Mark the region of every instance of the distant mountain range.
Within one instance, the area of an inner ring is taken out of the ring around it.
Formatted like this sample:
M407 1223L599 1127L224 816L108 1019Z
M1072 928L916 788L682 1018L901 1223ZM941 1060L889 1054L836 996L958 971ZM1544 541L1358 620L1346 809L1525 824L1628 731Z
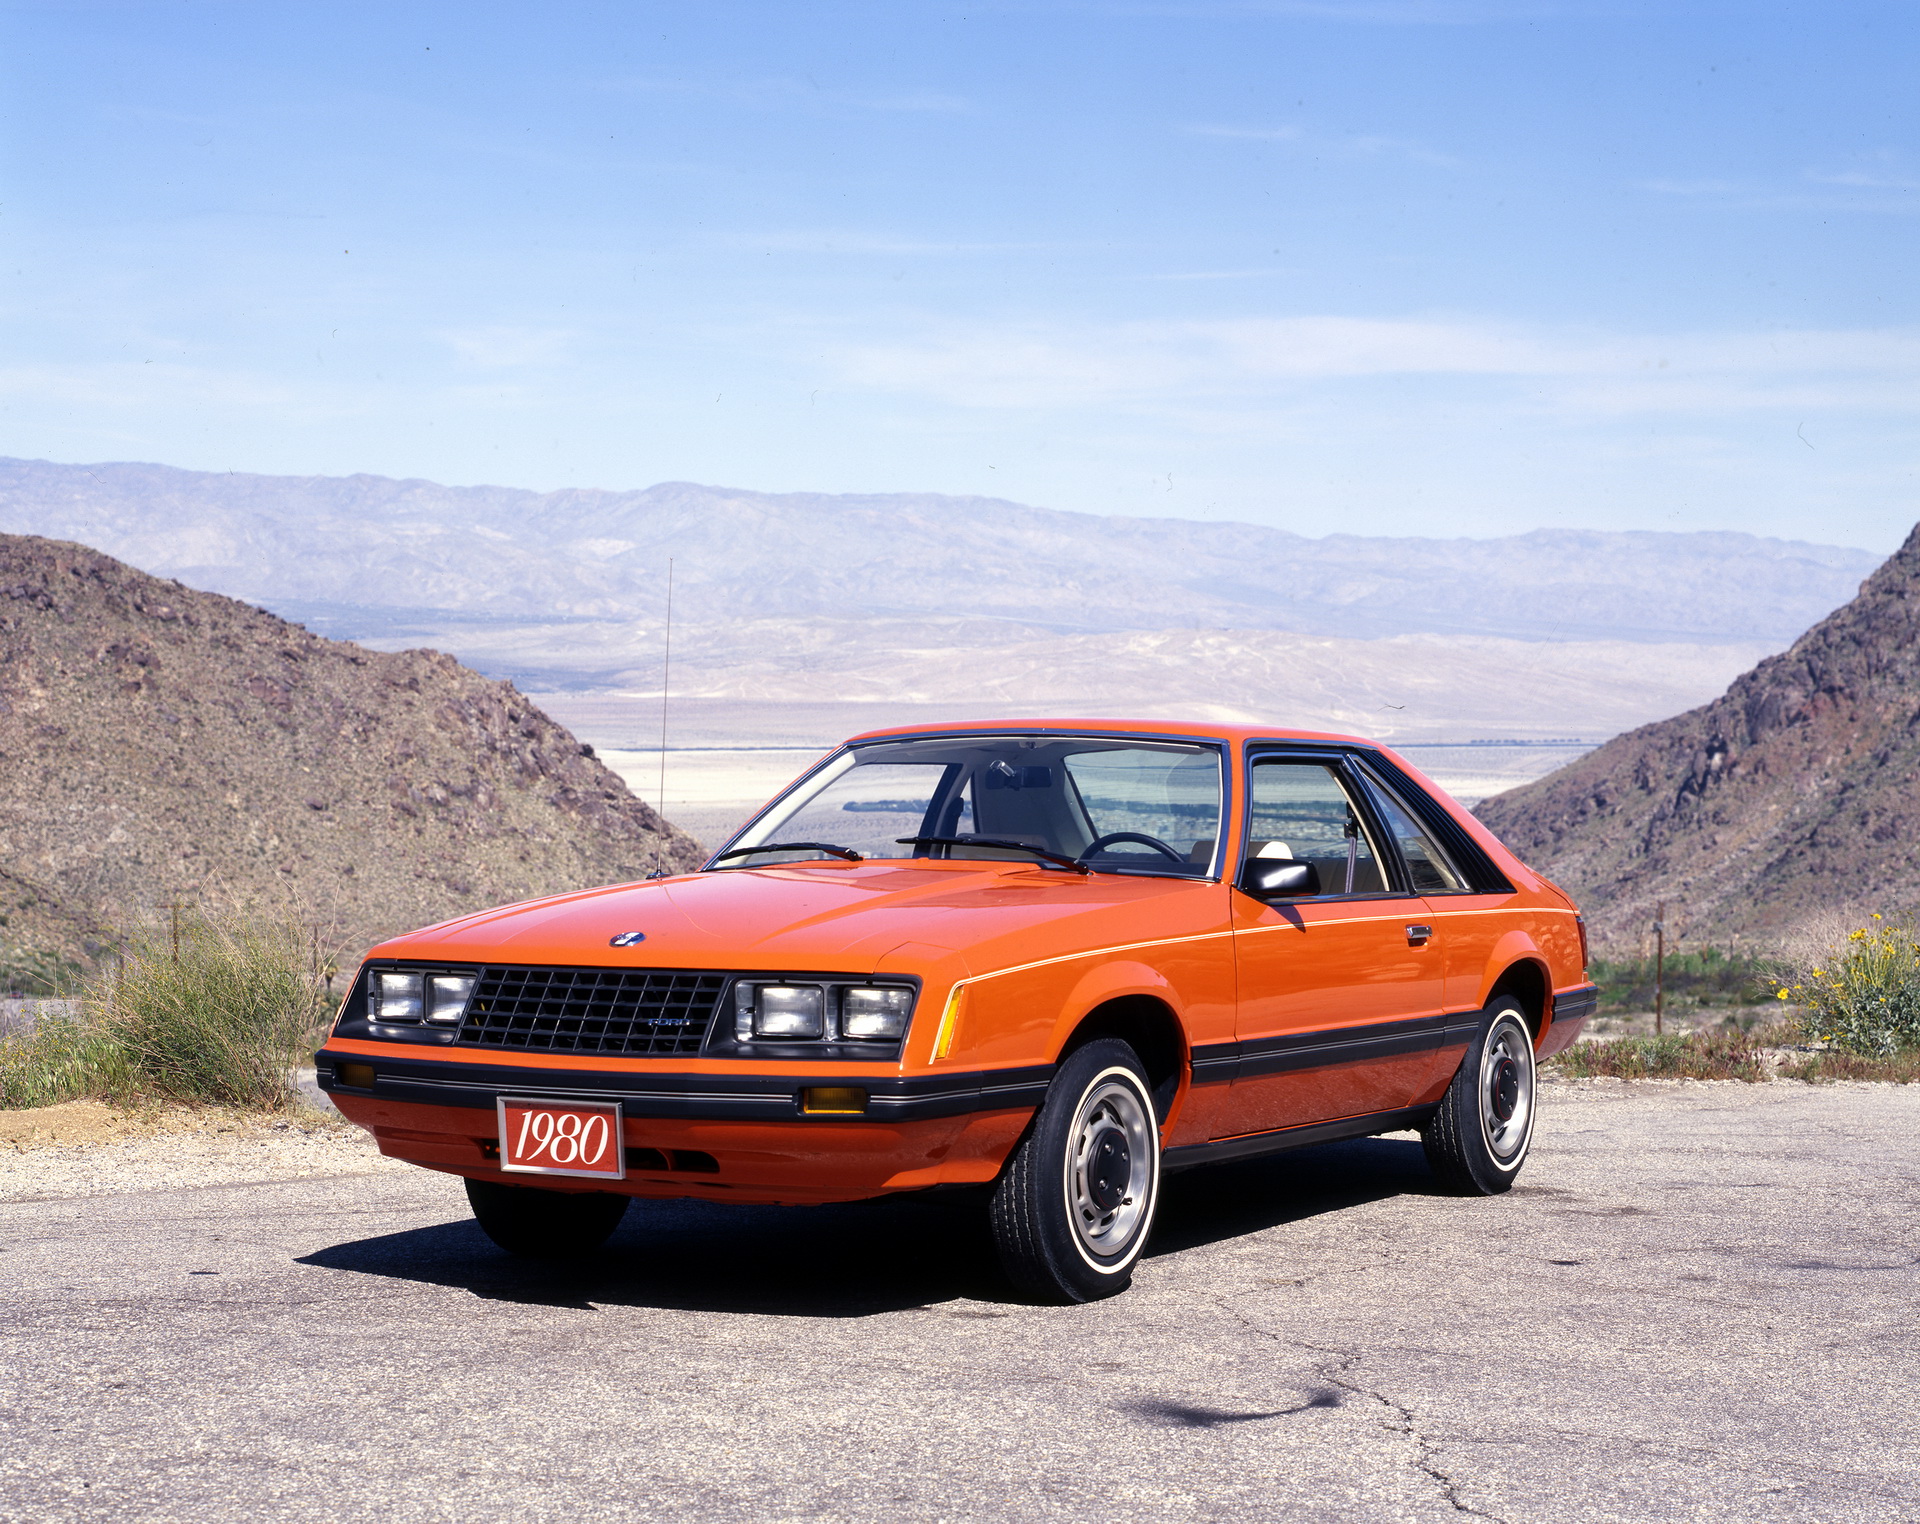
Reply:
M1899 914L1920 908L1914 844L1920 837L1920 527L1869 581L1855 599L1736 681L1721 698L1689 712L1634 730L1533 784L1484 800L1475 812L1528 862L1557 878L1584 903L1601 945L1632 951L1665 903L1668 925L1694 941L1770 936L1799 922L1839 912Z
M1476 635L1525 640L1783 644L1849 597L1881 558L1866 551L1738 534L1548 530L1494 539L1303 536L1253 524L1096 516L969 496L769 494L672 482L633 492L452 487L416 480L216 474L137 464L67 465L0 458L0 530L84 542L153 572L260 604L338 635L376 638L457 621L585 619L658 623L664 611L666 560L674 557L676 617L696 626L771 619L920 620L936 617L1011 622L1037 634L1170 629L1271 630L1347 639L1413 634Z

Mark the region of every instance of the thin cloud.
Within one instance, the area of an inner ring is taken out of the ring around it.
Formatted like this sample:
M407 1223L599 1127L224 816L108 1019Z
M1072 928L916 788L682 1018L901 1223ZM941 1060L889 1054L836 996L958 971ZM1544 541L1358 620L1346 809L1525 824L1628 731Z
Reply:
M1073 8L1102 14L1176 17L1182 19L1257 16L1375 26L1465 26L1589 13L1586 8L1536 2L1500 3L1496 0L1467 3L1462 0L1211 0L1211 4L1185 0L1174 3L1152 3L1148 0L1131 3L1093 3Z
M1058 251L1075 245L1050 242L945 241L855 230L809 230L801 229L758 234L744 233L727 236L723 241L730 247L776 250L785 252L885 256L958 256L1015 252Z
M875 94L822 87L811 79L766 78L754 80L705 80L631 79L614 82L608 88L628 93L683 96L718 101L744 109L768 111L798 110L960 115L972 111L972 103L964 97L938 91L915 91Z
M1347 160L1394 158L1446 168L1459 168L1462 161L1416 141L1381 134L1331 135L1315 133L1294 125L1244 126L1225 124L1193 124L1182 129L1187 135L1224 140L1286 144L1306 156Z
M1920 189L1920 180L1893 161L1891 155L1882 155L1870 166L1829 171L1807 170L1791 181L1734 180L1719 178L1684 179L1656 178L1639 182L1640 188L1663 196L1714 203L1738 210L1910 213L1920 210L1920 200L1911 193Z
M854 386L932 396L951 405L982 408L1051 408L1112 405L1158 408L1266 406L1301 389L1369 378L1448 378L1523 385L1540 398L1600 412L1866 408L1907 413L1920 409L1920 329L1892 329L1638 335L1547 329L1487 321L1306 316L1202 323L1145 323L1070 329L1044 325L933 330L918 342L845 345L836 354L845 379Z
M1300 141L1305 135L1303 129L1292 126L1270 127L1241 127L1221 125L1202 124L1186 127L1185 131L1191 135L1230 139L1261 141Z
M506 325L489 326L447 331L440 335L461 359L472 365L493 369L507 369L558 364L566 359L576 337L570 330Z
M1148 275L1140 278L1147 280L1173 282L1203 282L1269 278L1289 272L1276 268L1209 271L1175 272Z

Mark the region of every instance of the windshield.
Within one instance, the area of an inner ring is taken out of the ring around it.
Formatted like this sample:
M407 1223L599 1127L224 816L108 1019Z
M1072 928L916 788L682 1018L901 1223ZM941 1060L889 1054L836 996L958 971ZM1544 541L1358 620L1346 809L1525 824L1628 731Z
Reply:
M822 859L819 843L875 858L958 858L1039 861L1027 847L1078 861L1094 871L1204 877L1212 871L1221 807L1220 753L1212 746L1086 737L991 735L865 743L851 747L769 806L733 843L738 848L767 847L729 857L727 867ZM779 843L809 844L781 851Z

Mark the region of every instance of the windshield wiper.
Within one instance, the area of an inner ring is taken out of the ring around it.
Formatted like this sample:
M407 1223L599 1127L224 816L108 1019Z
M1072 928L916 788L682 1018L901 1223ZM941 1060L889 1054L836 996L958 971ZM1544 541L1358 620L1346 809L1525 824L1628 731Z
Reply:
M1092 870L1073 858L1013 840L983 837L916 836L896 839L896 844L919 846L974 846L1027 852L1046 862L1087 875Z
M712 860L717 861L736 856L783 851L816 850L852 862L865 861L863 854L846 847L818 842L806 841L802 842L785 842L733 848L716 854Z

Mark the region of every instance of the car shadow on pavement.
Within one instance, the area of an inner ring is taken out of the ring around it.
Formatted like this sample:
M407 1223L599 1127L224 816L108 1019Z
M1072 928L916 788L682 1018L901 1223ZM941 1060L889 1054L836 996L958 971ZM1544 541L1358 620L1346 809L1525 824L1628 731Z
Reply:
M1295 1222L1403 1195L1433 1195L1438 1190L1419 1141L1387 1137L1372 1137L1305 1148L1254 1160L1201 1167L1168 1178L1147 1257L1170 1255Z
M816 1207L734 1206L693 1200L633 1202L612 1239L592 1258L572 1263L517 1259L498 1249L470 1219L339 1244L300 1259L306 1265L466 1289L484 1299L590 1310L607 1305L790 1316L863 1317L965 1298L997 1300L1005 1296L977 1194L967 1191Z
M1015 1300L997 1265L986 1223L986 1191L967 1190L817 1207L731 1206L701 1201L635 1201L602 1252L576 1264L516 1259L495 1247L469 1219L337 1244L298 1260L309 1266L467 1290L481 1299L590 1311L606 1305L806 1317L863 1317L961 1300L1000 1304ZM1169 1178L1148 1256L1164 1256L1401 1194L1430 1194L1434 1187L1417 1143L1370 1139L1322 1146L1273 1159L1203 1168Z

